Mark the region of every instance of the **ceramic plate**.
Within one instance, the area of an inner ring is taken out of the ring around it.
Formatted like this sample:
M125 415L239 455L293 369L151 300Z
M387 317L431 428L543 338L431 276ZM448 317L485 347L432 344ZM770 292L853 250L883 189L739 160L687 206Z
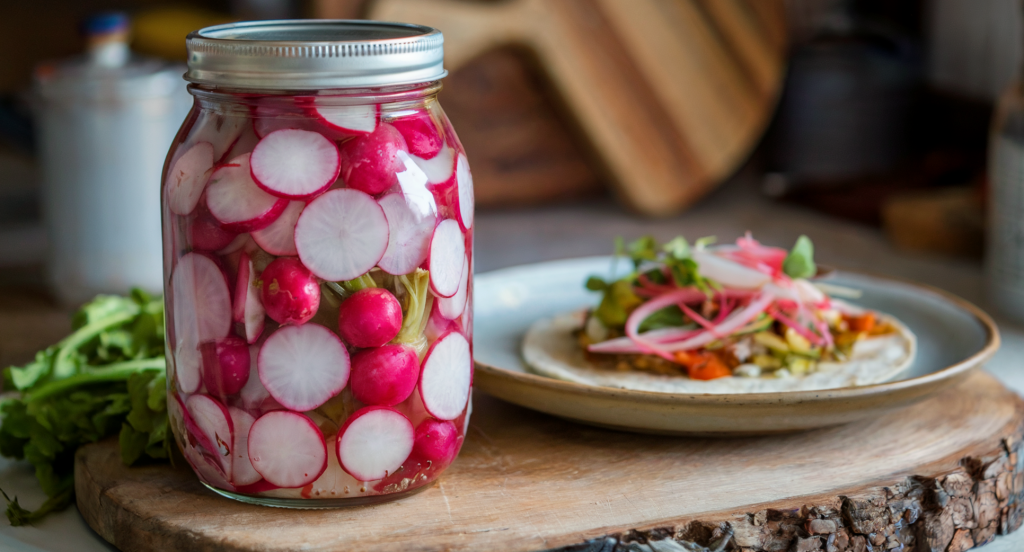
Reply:
M611 257L592 257L514 267L475 276L474 349L476 365L474 388L525 407L588 424L637 432L694 435L748 435L795 431L865 420L919 402L957 383L992 357L999 345L999 332L989 316L972 304L940 290L895 280L839 271L828 278L828 282L864 290L858 304L892 314L908 325L918 338L918 354L909 370L896 380L862 387L793 392L721 395L661 393L615 389L561 381L530 373L520 356L520 342L528 327L537 319L595 304L597 295L584 289L583 283L588 275L609 275Z

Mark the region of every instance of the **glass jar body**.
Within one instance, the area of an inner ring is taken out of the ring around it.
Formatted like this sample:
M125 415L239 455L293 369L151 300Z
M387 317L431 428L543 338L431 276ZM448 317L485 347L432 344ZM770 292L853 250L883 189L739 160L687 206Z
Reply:
M473 198L471 177L464 150L436 99L437 83L398 88L283 93L274 91L234 93L191 86L195 104L168 153L162 195L165 295L167 303L168 409L172 430L187 461L205 484L221 494L250 502L307 508L377 502L399 497L425 487L449 465L460 449L468 422L471 379Z

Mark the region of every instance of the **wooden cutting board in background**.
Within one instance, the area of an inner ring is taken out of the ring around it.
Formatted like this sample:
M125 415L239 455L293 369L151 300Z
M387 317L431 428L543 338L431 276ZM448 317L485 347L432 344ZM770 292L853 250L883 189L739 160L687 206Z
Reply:
M479 56L509 46L525 48L542 70L559 101L572 120L587 152L629 206L645 215L670 215L693 203L738 168L756 144L772 114L783 78L786 43L783 0L507 0L500 2L474 2L463 0L372 0L362 11L368 18L419 23L439 28L446 34L446 67L455 72ZM474 155L473 143L465 144L476 168L489 161ZM330 13L331 0L321 0L320 14ZM478 185L484 189L490 184L486 176ZM493 185L515 185L497 181Z

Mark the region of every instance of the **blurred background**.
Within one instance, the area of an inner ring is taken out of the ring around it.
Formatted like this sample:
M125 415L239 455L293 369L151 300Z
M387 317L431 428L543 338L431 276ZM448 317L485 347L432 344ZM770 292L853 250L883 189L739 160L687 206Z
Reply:
M1019 0L558 0L37 0L0 3L0 309L38 313L41 304L52 314L105 286L119 292L133 284L159 287L159 272L130 272L128 264L158 265L140 227L154 228L158 213L138 209L133 190L156 194L163 155L190 102L181 75L185 58L184 38L189 30L233 20L305 17L390 19L429 24L444 31L449 72L440 98L472 161L478 207L478 272L544 259L608 253L614 236L717 235L728 242L747 229L767 243L788 247L801 232L815 239L821 261L915 279L951 289L976 301L989 302L983 267L987 230L1001 223L986 215L987 200L1002 187L1024 186L1024 169L1010 163L1000 184L989 169L989 145L1024 128L1012 115L1024 43ZM31 351L50 340L9 316L0 328L0 364L17 356L12 347ZM70 231L77 216L124 220L120 230L108 234ZM99 66L118 70L116 84L98 85L87 76ZM1024 248L1024 231L1019 239L989 240L989 250ZM1024 200L1006 191L998 203L1024 216ZM632 124L610 128L601 121L619 116ZM1024 267L1024 249L1003 261ZM104 257L103 249L117 242L121 256ZM76 256L89 258L76 266L61 261ZM1010 277L1009 287L1024 285L1024 277ZM1010 236L1005 228L988 234Z

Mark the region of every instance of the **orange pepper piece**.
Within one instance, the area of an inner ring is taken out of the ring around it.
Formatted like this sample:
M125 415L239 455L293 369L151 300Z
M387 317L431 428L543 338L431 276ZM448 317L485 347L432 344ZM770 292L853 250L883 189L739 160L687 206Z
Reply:
M676 360L685 367L690 378L698 380L708 380L731 376L732 372L720 358L719 356L712 352L694 352L680 351L675 353Z
M851 331L858 332L870 332L875 327L876 323L875 313L871 312L868 312L860 316L854 317L845 317Z

